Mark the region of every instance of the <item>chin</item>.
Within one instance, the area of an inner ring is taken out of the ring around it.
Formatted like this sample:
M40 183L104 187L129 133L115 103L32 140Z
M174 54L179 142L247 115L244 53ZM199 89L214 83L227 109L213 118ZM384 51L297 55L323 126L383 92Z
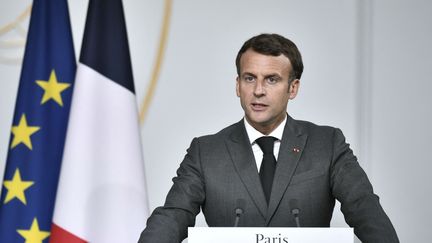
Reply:
M250 116L249 117L249 121L254 124L260 125L261 126L265 126L269 123L269 119L264 117Z

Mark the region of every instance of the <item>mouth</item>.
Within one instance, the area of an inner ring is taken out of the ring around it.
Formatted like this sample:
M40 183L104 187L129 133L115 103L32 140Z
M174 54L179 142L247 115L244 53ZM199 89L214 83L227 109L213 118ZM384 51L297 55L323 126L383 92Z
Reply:
M252 110L257 111L261 111L265 110L268 106L268 105L261 103L251 103Z

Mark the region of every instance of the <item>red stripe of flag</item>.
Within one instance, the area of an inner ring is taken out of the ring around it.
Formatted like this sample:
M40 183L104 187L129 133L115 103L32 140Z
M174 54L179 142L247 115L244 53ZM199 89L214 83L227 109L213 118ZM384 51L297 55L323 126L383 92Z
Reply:
M72 243L86 243L88 242L72 234L64 229L60 227L55 224L52 224L51 231L50 242Z

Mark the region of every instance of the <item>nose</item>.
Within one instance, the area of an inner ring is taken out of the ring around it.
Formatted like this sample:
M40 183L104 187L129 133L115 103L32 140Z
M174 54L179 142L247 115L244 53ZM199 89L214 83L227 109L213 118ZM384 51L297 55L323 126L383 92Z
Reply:
M265 89L262 81L258 80L257 81L255 84L254 90L254 94L256 97L260 97L264 95L265 95Z

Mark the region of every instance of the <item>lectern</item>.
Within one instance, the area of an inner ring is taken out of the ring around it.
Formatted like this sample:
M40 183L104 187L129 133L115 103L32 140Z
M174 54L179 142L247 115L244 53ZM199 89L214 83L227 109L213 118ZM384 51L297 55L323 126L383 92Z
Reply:
M354 239L353 228L285 228L263 227L188 227L188 243L269 243L348 243L353 243Z

